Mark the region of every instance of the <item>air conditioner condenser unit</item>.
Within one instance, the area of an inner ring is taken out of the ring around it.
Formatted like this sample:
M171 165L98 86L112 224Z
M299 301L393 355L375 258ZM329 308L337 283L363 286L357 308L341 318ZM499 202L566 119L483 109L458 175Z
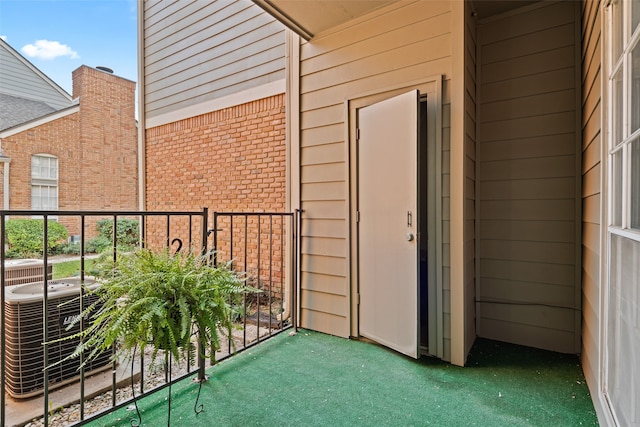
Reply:
M9 260L5 260L5 286L9 286L35 282L43 280L43 260L33 259L11 259ZM46 273L48 281L52 279L52 274L53 266L51 262L47 263Z
M5 288L6 356L6 391L13 398L28 398L42 393L44 389L44 331L45 324L43 320L44 290L42 281ZM80 330L80 324L76 323L72 329L67 330L68 325L81 314L79 297L81 285L79 277L48 281L47 304L48 317L46 321L49 342L75 334ZM49 366L65 360L48 369L49 390L79 379L80 358L64 360L68 355L74 352L80 341L78 337L60 342L52 343L47 346ZM111 352L107 351L85 366L85 376L109 368ZM89 294L83 297L83 309L95 301L95 296ZM85 279L85 285L94 289L97 285L94 280Z

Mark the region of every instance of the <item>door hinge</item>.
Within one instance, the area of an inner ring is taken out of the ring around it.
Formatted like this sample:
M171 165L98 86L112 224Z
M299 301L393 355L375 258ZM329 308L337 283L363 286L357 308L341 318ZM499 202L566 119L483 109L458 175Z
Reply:
M360 128L356 128L356 140L357 142L360 138Z
M360 212L358 211L356 211L356 222L359 223L360 221Z
M356 301L357 305L360 305L360 296L359 292L356 296Z

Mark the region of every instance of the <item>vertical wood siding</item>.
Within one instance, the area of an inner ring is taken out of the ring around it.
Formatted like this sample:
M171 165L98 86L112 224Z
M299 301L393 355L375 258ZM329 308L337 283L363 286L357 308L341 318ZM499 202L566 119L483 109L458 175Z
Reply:
M301 205L303 212L301 323L305 327L345 337L350 336L350 317L349 296L350 290L349 241L349 166L345 101L366 94L382 92L387 88L421 80L440 74L445 75L443 94L443 217L446 221L443 225L445 294L445 334L447 334L449 317L448 248L447 224L448 219L449 131L450 76L451 72L451 15L449 2L429 2L402 3L374 12L350 24L319 36L301 45ZM449 357L448 343L446 343L445 358Z
M153 0L144 2L144 32L145 111L148 118L198 104L285 78L285 43L284 26L249 0L226 1L222 0L178 1L167 1Z
M600 278L601 244L601 220L600 215L602 203L601 198L601 161L602 143L601 126L602 122L601 103L602 84L601 69L601 12L599 0L584 0L582 4L582 173L583 236L582 241L582 284L583 300L582 367L597 409L599 409L599 398L600 393L599 382L600 348L602 344L599 340L599 311L601 288Z
M71 97L64 94L62 89L56 88L31 68L16 57L2 46L0 46L0 86L2 93L14 96L33 100L42 101L55 109L60 109L72 106Z
M576 176L579 157L577 120L579 113L576 50L578 29L574 2L559 2L528 7L482 22L478 27L480 73L478 118L479 174L479 235L478 334L485 337L564 352L576 353L580 352L580 283L578 272L579 229L578 225L580 176Z

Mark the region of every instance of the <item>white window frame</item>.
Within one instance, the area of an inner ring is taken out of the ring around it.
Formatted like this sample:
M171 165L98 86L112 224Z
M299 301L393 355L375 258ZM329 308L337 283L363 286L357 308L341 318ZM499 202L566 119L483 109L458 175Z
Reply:
M606 229L603 263L604 280L601 324L602 338L601 343L602 391L611 411L610 415L618 422L608 391L609 381L609 355L608 351L609 341L609 324L617 314L610 312L611 270L616 267L616 260L612 259L612 236L616 235L640 243L640 229L631 227L631 185L632 173L631 150L633 142L640 145L640 128L631 133L631 112L640 107L632 105L632 65L631 56L634 48L640 46L640 24L632 35L631 21L632 17L631 0L618 0L622 6L622 49L619 57L613 58L615 27L613 8L615 1L605 2L605 28L606 28L603 67L606 80L606 88L603 98L607 119L606 125L605 152L603 159L606 164L606 192L606 217L603 221ZM622 134L618 141L614 140L616 116L614 76L619 69L623 69L622 84ZM615 180L614 153L622 153L622 162L621 185L622 189L621 206L614 206L614 186ZM621 224L613 224L617 208L622 210Z
M57 211L59 207L59 162L57 157L49 154L35 154L31 156L31 203L32 209L36 209L33 202L34 187L47 188L56 188L55 207L53 208L46 208L43 210L52 211ZM44 177L34 176L33 163L35 158L40 158L55 159L55 177ZM51 219L55 219L54 217L50 217Z
M640 241L640 229L631 229L631 147L633 142L640 141L640 128L631 133L631 111L632 107L631 92L631 75L632 71L631 56L633 49L640 45L640 26L636 29L635 33L631 35L631 1L623 1L623 49L620 58L612 58L613 46L613 13L608 13L607 26L609 31L607 55L606 61L607 65L607 88L608 126L609 130L607 139L608 185L608 209L607 224L609 232L621 235L634 240ZM612 101L615 91L613 80L614 75L621 68L623 69L622 136L622 141L616 145L617 141L613 140L615 121L615 108ZM614 204L614 177L613 159L614 153L622 152L622 207L622 220L620 225L613 224L617 207Z

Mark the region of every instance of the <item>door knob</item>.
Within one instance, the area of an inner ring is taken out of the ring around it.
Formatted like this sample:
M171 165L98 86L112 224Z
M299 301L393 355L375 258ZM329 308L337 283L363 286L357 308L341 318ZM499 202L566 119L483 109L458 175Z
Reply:
M413 241L414 239L414 234L412 233L407 233L406 237L409 242Z

